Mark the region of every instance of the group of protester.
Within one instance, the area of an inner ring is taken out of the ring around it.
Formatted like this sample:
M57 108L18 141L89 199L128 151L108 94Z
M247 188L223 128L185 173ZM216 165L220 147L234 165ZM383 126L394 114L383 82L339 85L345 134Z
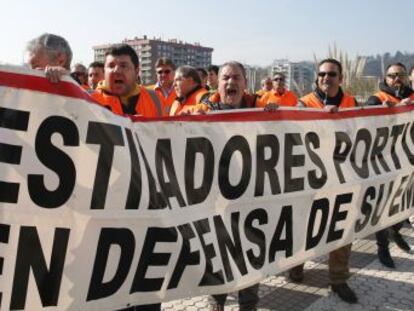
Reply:
M356 99L342 90L343 71L341 63L334 59L326 59L321 61L318 66L315 88L312 92L298 99L294 93L285 88L286 76L282 73L277 73L271 78L263 80L263 89L255 94L250 94L246 91L247 87L246 73L243 65L235 61L227 62L220 67L211 66L206 69L192 67L187 65L178 67L168 58L159 58L155 65L157 81L153 86L144 86L139 83L139 59L134 49L125 44L115 45L106 53L104 64L96 62L91 63L88 68L80 64L76 64L71 68L72 52L68 43L64 38L51 34L43 34L29 42L27 47L29 54L28 62L32 69L43 69L51 82L58 82L62 76L70 74L95 101L119 115L139 115L151 118L155 117L200 114L216 110L222 110L261 107L269 111L276 110L280 106L319 108L332 113L339 109L360 106ZM402 63L394 63L387 67L384 79L379 86L379 91L367 100L366 105L380 105L393 106L397 104L414 104L414 92L409 83L409 77L414 81L414 67L408 71ZM349 276L349 259L351 252L351 243L329 253L329 276L331 288L344 302L357 303L358 299L355 293L347 284ZM399 232L402 222L376 233L379 259L383 265L392 268L396 267L388 248L390 234L399 247L405 251L410 251L410 247ZM258 294L258 284L239 291L240 310L256 310L259 299ZM223 310L227 294L211 296L211 310ZM303 264L289 270L289 277L296 282L301 282L304 277ZM130 307L123 310L161 310L161 304Z

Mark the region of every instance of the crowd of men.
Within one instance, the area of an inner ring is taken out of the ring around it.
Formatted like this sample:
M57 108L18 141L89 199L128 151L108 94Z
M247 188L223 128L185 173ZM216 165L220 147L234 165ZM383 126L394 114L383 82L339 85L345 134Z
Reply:
M72 51L67 41L62 37L51 34L44 34L28 42L27 48L29 55L28 62L31 68L44 70L48 79L52 82L58 82L62 76L70 74L86 92L100 104L118 115L139 115L151 118L155 117L200 114L215 110L222 110L261 107L271 112L281 106L318 108L333 113L343 108L350 108L362 105L380 105L393 106L397 104L414 104L414 66L408 71L404 64L398 63L391 64L387 67L384 79L380 84L378 92L369 98L366 103L358 103L352 95L345 92L341 87L343 76L343 69L341 63L334 59L326 59L319 62L314 90L300 99L285 86L286 78L283 73L277 73L271 78L267 78L262 81L263 88L255 94L249 94L246 90L247 86L246 73L242 64L234 61L227 62L220 67L212 65L207 68L196 68L185 65L177 68L170 58L159 58L155 65L157 81L154 85L144 86L139 83L139 59L134 49L125 44L115 45L106 53L104 63L94 62L87 68L81 64L76 64L71 67ZM352 244L333 250L329 255L329 276L331 288L343 301L353 304L358 302L357 294L346 284L349 277L349 260ZM410 246L399 232L403 222L376 233L379 260L387 267L394 268L395 264L390 254L388 245L390 235L398 246L405 251L410 251ZM239 291L240 310L256 310L259 299L258 294L258 284ZM211 310L223 310L227 294L211 296ZM304 277L303 264L289 270L289 278L295 282L301 282ZM161 304L130 307L123 310L161 310Z

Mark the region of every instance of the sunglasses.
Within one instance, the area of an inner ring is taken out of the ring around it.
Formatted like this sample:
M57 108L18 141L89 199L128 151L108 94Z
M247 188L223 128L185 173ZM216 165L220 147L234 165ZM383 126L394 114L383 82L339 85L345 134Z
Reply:
M338 73L336 72L331 71L329 72L318 72L318 77L325 77L327 75L328 77L332 77L333 78L338 76Z
M286 80L283 78L274 78L273 81L281 81L282 82Z
M164 73L165 74L170 74L171 72L171 70L160 70L156 72L158 73L156 74L160 75Z
M387 77L392 79L396 79L397 77L404 78L408 76L406 73L391 73L386 75Z

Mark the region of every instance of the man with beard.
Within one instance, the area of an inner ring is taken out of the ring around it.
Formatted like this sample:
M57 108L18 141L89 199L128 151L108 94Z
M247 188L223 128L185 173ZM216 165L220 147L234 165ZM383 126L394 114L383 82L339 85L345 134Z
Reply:
M136 82L136 78L139 72L139 62L138 57L134 49L127 44L113 45L105 55L104 72L104 80L99 82L95 92L90 95L102 105L106 107L116 114L123 115L140 115L146 117L158 117L162 116L162 109L161 104L157 96L153 90L147 90L144 86L140 85Z
M414 94L413 90L409 87L408 80L408 76L406 68L402 63L395 63L388 66L386 70L386 74L384 80L380 83L379 88L379 92L370 97L367 101L367 105L382 105L393 106L397 104L409 104L413 103L414 98Z
M397 104L414 104L414 91L409 87L408 76L406 68L402 63L395 63L388 66L386 70L386 74L384 79L379 86L379 92L369 98L368 97L367 105L385 105L391 107ZM407 252L411 250L410 246L403 238L399 231L403 227L403 222L394 225L388 228L381 230L376 233L376 237L378 248L377 252L380 262L387 267L391 268L395 268L395 264L389 252L389 233L399 248Z
M330 112L335 112L342 108L350 108L358 105L354 97L344 92L340 86L343 80L342 70L342 66L340 62L334 59L324 59L318 65L318 70L315 90L300 99L298 106L323 109ZM352 244L348 244L329 253L329 259L328 263L329 269L329 277L331 289L344 301L352 304L357 303L358 299L352 289L348 286L347 281L350 275L349 270L349 260ZM296 282L300 282L304 279L303 264L289 270L289 277Z
M139 71L139 62L138 57L134 49L127 44L113 45L110 50L106 53L104 67L104 80L100 81L95 92L90 95L101 104L109 109L116 114L123 115L133 115L138 114L147 117L156 117L162 115L161 105L154 91L149 90L135 82ZM152 304L132 306L118 311L161 311L161 303Z

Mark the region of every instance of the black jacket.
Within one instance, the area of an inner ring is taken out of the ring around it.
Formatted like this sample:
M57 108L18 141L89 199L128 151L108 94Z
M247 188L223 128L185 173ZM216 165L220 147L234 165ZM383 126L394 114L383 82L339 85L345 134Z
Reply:
M379 90L401 100L410 97L414 92L410 87L406 86L405 86L398 90L390 87L384 82L379 83ZM366 103L368 105L382 105L382 104L381 100L376 96L374 95L369 97Z

